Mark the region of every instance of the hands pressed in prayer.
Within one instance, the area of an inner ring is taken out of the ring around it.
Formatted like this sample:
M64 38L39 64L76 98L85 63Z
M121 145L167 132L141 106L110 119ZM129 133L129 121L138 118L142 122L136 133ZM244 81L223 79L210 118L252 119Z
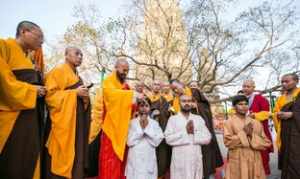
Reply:
M284 120L291 118L293 115L293 113L291 112L278 112L277 115L278 118Z
M188 121L188 122L186 126L186 129L188 134L194 134L194 124L192 120Z
M88 97L89 96L88 89L85 85L82 85L78 87L77 90L77 95L81 97Z
M247 115L250 116L248 117L255 119L255 113L251 113Z
M147 126L149 122L148 120L148 116L144 114L140 116L140 121L139 121L142 128L143 129L145 129Z
M46 94L46 88L43 86L36 85L38 86L36 86L38 91L38 96L41 97L45 96Z
M247 123L249 124L245 125L243 129L247 135L247 136L251 137L252 136L253 128L253 124L251 123Z

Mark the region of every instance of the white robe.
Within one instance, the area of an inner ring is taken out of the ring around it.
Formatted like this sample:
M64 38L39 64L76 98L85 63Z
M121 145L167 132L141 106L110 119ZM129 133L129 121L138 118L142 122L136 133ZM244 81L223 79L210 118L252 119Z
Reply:
M211 137L211 135L205 124L205 121L198 115L190 114L188 119L185 118L181 112L176 115L169 118L165 133L166 142L173 147L172 151L171 170L170 168L171 175L171 179L203 179L203 164L202 159L201 144L209 144ZM189 120L192 120L194 124L194 134L188 134L186 130L186 125Z
M144 130L140 127L139 117L132 120L130 124L130 128L129 131L127 144L129 148L127 161L125 173L127 179L157 179L157 169L156 148L160 143L164 137L163 133L157 121L150 118L148 118L149 123Z

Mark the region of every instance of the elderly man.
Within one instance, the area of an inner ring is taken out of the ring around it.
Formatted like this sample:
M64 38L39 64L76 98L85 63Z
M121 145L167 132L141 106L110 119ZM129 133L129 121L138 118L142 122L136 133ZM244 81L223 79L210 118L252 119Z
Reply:
M77 68L82 64L83 55L80 49L75 47L68 47L65 51L65 63L56 67L49 72L46 77L46 83L45 83L47 90L46 101L49 108L51 124L49 136L46 145L47 149L46 152L45 163L46 168L43 178L46 179L73 178L71 179L83 179L85 175L85 170L87 162L88 140L90 117L89 95L87 86L83 82L81 78L78 74Z
M41 149L41 124L43 121L41 102L39 99L45 95L46 91L44 87L40 73L36 69L34 62L29 56L31 52L40 48L43 42L43 33L40 27L35 23L28 21L21 21L17 27L16 38L11 38L4 40L0 38L0 49L1 71L0 84L1 84L0 97L0 178L7 179L33 178L39 178L39 156Z

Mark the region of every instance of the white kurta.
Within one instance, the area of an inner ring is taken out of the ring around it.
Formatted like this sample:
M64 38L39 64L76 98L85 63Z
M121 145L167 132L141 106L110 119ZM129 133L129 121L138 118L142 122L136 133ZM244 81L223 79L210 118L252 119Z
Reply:
M145 129L142 129L140 125L139 118L136 118L131 121L130 126L128 137L127 145L129 146L129 149L127 161L125 173L127 179L157 179L157 166L156 151L155 149L160 143L164 137L163 133L157 121L156 121L148 117L149 122Z
M170 117L166 128L165 133L166 142L173 147L172 151L171 170L171 179L203 179L203 164L202 159L201 144L209 144L211 137L211 135L205 124L205 121L198 115L190 114L188 120L180 112L177 115ZM194 134L188 134L186 130L186 125L189 120L192 120L194 124Z

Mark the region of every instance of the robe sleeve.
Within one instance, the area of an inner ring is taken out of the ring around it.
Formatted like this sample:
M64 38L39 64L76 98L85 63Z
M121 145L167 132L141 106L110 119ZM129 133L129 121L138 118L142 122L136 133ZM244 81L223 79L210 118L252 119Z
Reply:
M76 122L77 95L77 90L75 89L65 90L68 84L64 76L63 72L57 71L49 74L46 78L46 84L47 90L46 101L49 108L50 113L51 125L51 129L48 140L46 145L49 153L51 157L51 172L57 175L63 176L71 179L72 174L72 170L75 153L75 148L70 146L75 146Z
M103 94L101 88L99 88L96 93L96 94L92 110L91 121L90 131L89 136L89 143L91 143L97 136L101 130L102 122L103 124L104 112L104 107Z
M130 147L132 147L136 145L142 140L144 136L144 132L141 127L138 121L136 120L132 120L130 124L129 132L128 134L127 145Z
M255 119L259 121L264 121L269 119L269 107L270 109L269 102L268 103L267 99L262 96L261 96L257 99L259 99L259 102L260 112L253 114L255 115Z
M0 55L0 87L1 85L0 92L0 110L6 111L31 109L35 107L36 103L37 93L37 89L35 86L25 82L18 81L15 77L11 71L9 66L8 65L1 56L1 53Z
M156 121L149 121L149 123L144 130L144 134L145 133L147 138L146 139L152 146L156 147L160 144L164 137L162 130L159 125Z
M211 135L208 129L205 124L204 120L202 118L198 118L200 119L197 119L199 123L198 122L199 126L196 127L196 129L194 133L194 144L199 144L203 145L205 144L209 144L211 139Z
M292 110L293 114L293 119L294 119L297 126L298 130L300 130L300 97L298 97L298 98L295 102Z
M187 145L191 143L191 141L187 132L185 129L185 127L181 130L176 130L175 126L176 118L172 117L171 117L168 122L165 132L165 135L166 143L172 146L174 146Z
M226 121L224 124L224 143L227 148L232 149L242 147L249 147L249 144L248 139L246 133L242 130L236 134L234 132L232 128L232 126L231 121Z
M255 129L253 130L252 137L250 140L251 149L252 148L258 150L263 150L271 146L272 145L271 141L267 138L265 134L261 124L259 123L258 123L254 126L259 129L257 129L258 133L254 131L256 130Z

